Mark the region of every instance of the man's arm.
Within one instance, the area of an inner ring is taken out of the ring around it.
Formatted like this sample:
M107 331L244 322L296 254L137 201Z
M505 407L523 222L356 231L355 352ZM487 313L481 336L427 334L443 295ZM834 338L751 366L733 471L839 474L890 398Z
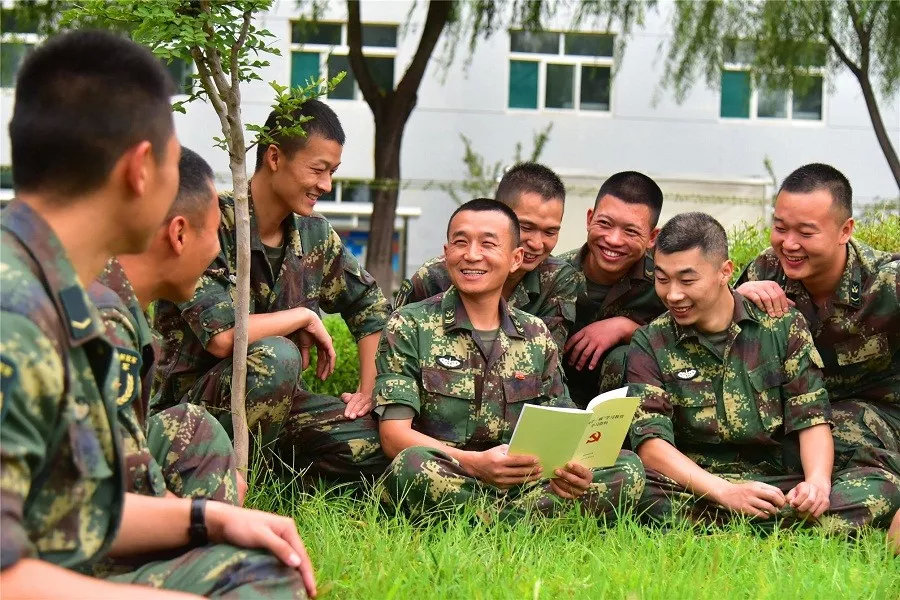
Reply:
M833 467L834 451L833 437L829 425L821 424L799 431L799 440L801 459L805 480L787 493L786 499L798 512L816 518L822 515L830 506L831 476Z
M379 344L380 333L372 333L362 338L357 342L359 366L359 383L355 392L346 392L341 395L341 399L346 403L345 416L353 420L370 412L373 407L373 394L376 376L375 355Z
M606 319L589 324L571 336L565 345L564 351L568 356L568 363L580 371L586 366L590 370L594 370L605 352L616 345L629 343L634 333L641 325L626 317L620 316Z
M551 290L544 299L543 303L535 310L535 315L545 323L558 349L563 351L570 332L575 323L576 311L576 304L579 293L583 292L585 284L584 275L569 264L563 261L555 272Z
M250 315L248 323L248 343L252 343L266 337L275 336L287 336L299 330L318 331L321 320L313 311L304 307L298 307L291 309L268 313ZM234 328L232 327L212 336L206 346L206 350L218 358L230 357L233 351L234 335ZM322 339L321 334L317 339Z

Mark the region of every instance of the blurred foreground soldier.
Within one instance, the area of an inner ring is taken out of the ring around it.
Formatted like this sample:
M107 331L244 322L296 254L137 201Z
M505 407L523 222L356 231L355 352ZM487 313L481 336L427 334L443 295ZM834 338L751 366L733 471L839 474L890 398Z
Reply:
M807 164L786 177L776 198L770 247L763 252L744 271L736 290L776 317L793 305L809 322L814 342L824 362L823 375L832 406L837 465L866 464L875 457L900 476L900 363L900 255L878 251L852 237L852 191L848 180L837 170L825 164Z
M175 201L145 252L111 259L101 275L88 289L89 295L101 314L108 338L116 347L120 362L120 383L116 403L125 460L127 491L162 497L167 491L179 496L203 497L240 505L245 485L243 477L237 474L231 441L221 424L199 405L181 404L148 417L148 404L156 357L155 342L143 312L150 303L161 298L185 302L193 295L197 281L219 250L218 233L219 218L218 201L211 167L195 152L182 146L179 164L179 185Z
M169 96L173 85L158 60L142 47L110 33L77 31L48 40L27 58L20 72L10 130L16 199L2 213L0 312L0 392L0 501L0 586L6 597L76 598L299 597L316 592L311 566L292 519L212 501L143 496L124 492L121 441L116 434L116 398L120 395L119 356L104 336L101 318L80 283L93 281L113 254L144 252L173 201L178 183L179 144L174 133ZM104 556L131 558L136 567L130 572L103 580L81 575Z
M601 185L594 208L587 211L587 241L581 248L565 253L561 257L584 275L587 284L577 298L575 327L565 346L564 368L570 392L575 403L582 408L599 393L620 387L624 382L627 351L633 332L640 326L645 325L665 311L654 290L652 247L658 232L657 224L663 201L662 191L652 179L638 172L628 171L612 175Z
M380 436L385 453L393 459L386 476L385 489L390 502L414 513L463 505L484 496L506 517L519 517L532 512L549 515L568 510L566 500L576 500L583 511L612 520L639 497L643 488L643 469L635 454L623 450L613 468L591 470L573 462L553 473L542 473L534 457L505 453L512 431L525 403L572 407L558 363L558 350L542 320L509 306L501 295L505 281L522 261L524 250L517 239L520 226L513 211L503 203L478 198L459 207L450 219L444 257L453 285L446 292L399 309L391 317L381 339L377 361L376 410L380 417Z
M678 514L683 506L693 520L723 522L735 513L759 520L814 521L831 530L851 530L867 525L885 528L900 505L900 478L874 464L833 471L834 447L829 423L830 407L821 376L821 360L802 315L793 309L774 319L728 286L734 267L728 258L726 232L714 218L700 212L674 216L658 235L655 251L656 290L669 311L634 334L628 359L629 392L642 398L631 432L631 442L646 466L647 482L641 507L649 517L661 520Z
M335 113L319 100L309 100L297 109L291 118L311 117L302 124L309 136L287 137L276 135L277 143L258 147L256 171L250 183L251 286L246 406L249 431L262 434L258 441L276 452L285 463L298 469L311 467L313 474L346 478L381 474L386 466L371 411L375 371L374 360L378 336L389 315L389 305L373 278L363 270L325 218L312 212L319 196L331 190L333 174L340 164L345 134ZM219 254L208 267L193 297L184 303L159 302L155 323L165 339L152 411L161 410L183 402L202 404L231 431L230 397L235 316L233 302L236 284L236 253L234 203L230 193L220 196ZM324 379L334 370L334 350L318 312L341 313L359 346L360 380L357 390L343 394L342 398L313 394L305 389L301 376L308 363L310 347L317 346L317 374ZM274 111L265 125L271 131L279 124Z
M563 261L551 255L558 241L565 201L565 187L558 175L545 166L535 163L519 163L509 169L499 183L495 198L512 209L518 218L520 225L520 244L524 252L521 266L509 275L502 289L502 295L509 305L541 319L547 326L558 347L562 348L575 319L575 300L583 286L583 279L577 271ZM441 256L426 261L408 280L403 282L395 297L395 308L426 299L449 289L452 283L445 257Z

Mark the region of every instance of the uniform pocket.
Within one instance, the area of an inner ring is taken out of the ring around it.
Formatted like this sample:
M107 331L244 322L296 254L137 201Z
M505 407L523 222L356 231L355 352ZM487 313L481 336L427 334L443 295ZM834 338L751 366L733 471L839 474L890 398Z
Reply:
M871 361L883 361L887 365L890 359L890 348L886 334L877 334L872 336L855 336L849 340L834 345L837 359L839 366L846 366Z
M673 406L673 423L677 438L679 432L695 435L710 436L717 435L719 430L717 415L717 399L711 381L677 380L664 384Z
M471 374L459 371L427 367L422 369L422 382L426 395L421 406L418 422L422 432L437 439L455 444L465 443L471 433L475 395L475 378Z
M781 394L781 386L784 382L784 378L780 364L774 361L770 361L762 364L748 373L748 378L755 393L755 403L760 420L764 429L770 433L783 424L783 404Z
M541 378L536 375L528 375L521 379L515 378L508 378L503 381L503 385L506 404L504 411L504 418L509 427L515 427L522 410L524 404L542 397L542 385Z

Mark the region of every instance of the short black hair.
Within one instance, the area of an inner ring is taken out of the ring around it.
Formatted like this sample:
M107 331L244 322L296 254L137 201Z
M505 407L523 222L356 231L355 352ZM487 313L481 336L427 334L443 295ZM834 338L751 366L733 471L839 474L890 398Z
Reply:
M662 228L658 235L655 245L655 252L660 252L668 254L699 248L706 257L722 262L728 260L728 248L727 235L722 225L714 218L706 213L696 212L680 213L671 218Z
M200 226L209 206L210 194L210 185L214 183L214 173L209 164L198 154L182 145L179 163L179 183L177 195L164 221L167 223L176 216L184 216L192 226Z
M447 230L447 237L449 241L450 225L454 217L461 212L465 211L482 212L499 212L506 216L510 221L510 231L514 243L513 248L518 247L520 243L520 224L517 216L509 206L493 199L485 198L476 198L465 203L458 207L452 214L448 221Z
M311 118L301 124L307 136L288 136L276 134L272 136L275 140L274 145L278 146L286 156L290 157L298 150L305 146L307 140L310 136L317 135L327 140L332 140L343 146L345 142L345 133L335 112L325 103L316 99L311 99L306 101L287 115L279 117L278 113L273 110L269 115L264 126L267 131L272 132L278 127L290 127L303 117ZM268 144L258 144L255 170L257 171L262 167L265 154L268 148Z
M541 196L544 201L558 200L564 203L566 192L564 184L558 175L548 167L534 162L522 162L514 165L504 174L499 183L495 195L496 200L512 208L516 208L522 193L535 193Z
M595 210L604 196L610 195L628 204L641 204L647 206L650 210L651 228L656 228L663 203L663 193L657 183L650 177L642 173L634 171L624 171L612 175L602 184L596 198L594 206Z
M105 31L82 30L65 33L49 39L26 58L17 78L13 116L9 124L14 186L19 191L56 193L63 196L83 194L102 187L120 156L134 145L146 140L151 143L154 157L158 162L165 156L167 143L174 131L170 97L175 90L171 77L158 59L145 48L123 37Z
M849 181L842 173L832 166L821 163L812 163L799 167L784 179L779 190L791 193L810 193L824 188L831 194L833 201L833 207L842 220L852 217L852 189Z

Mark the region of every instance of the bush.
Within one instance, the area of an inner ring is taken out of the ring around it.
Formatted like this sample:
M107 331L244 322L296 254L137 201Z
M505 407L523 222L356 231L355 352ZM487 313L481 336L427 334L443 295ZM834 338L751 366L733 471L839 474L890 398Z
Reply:
M321 381L315 376L316 370L316 358L311 358L310 366L303 374L303 380L308 390L314 393L330 395L339 397L341 393L355 391L359 381L358 352L355 340L341 317L337 315L331 315L324 318L324 324L332 337L337 359L334 372L326 381Z

